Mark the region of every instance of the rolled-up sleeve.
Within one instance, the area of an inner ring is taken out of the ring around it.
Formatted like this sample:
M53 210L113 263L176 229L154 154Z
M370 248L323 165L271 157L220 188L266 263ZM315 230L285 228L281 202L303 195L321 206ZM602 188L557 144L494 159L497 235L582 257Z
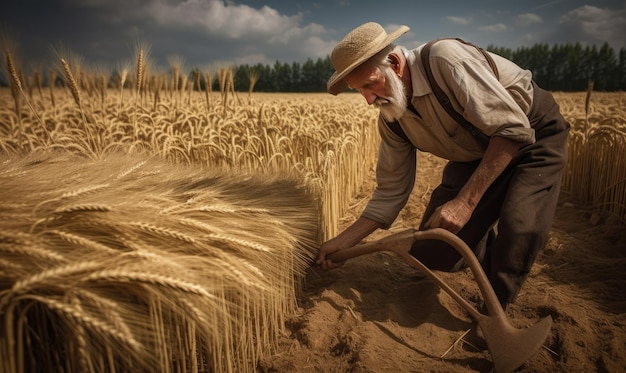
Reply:
M377 186L368 204L364 210L361 216L383 224L383 229L388 229L407 202L414 186L416 171L416 150L414 146L402 139L388 128L387 124L379 119L378 126L381 139L376 170L376 176Z

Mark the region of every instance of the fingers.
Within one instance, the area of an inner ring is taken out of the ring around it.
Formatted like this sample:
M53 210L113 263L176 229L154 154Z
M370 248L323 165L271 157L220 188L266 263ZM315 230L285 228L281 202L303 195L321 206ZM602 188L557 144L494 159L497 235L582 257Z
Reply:
M320 249L318 256L315 262L316 266L324 270L329 270L337 268L342 266L345 262L334 262L326 257L339 249L340 251L340 246L337 246L335 240L331 240L324 243Z
M325 271L335 269L341 267L346 262L334 262L330 260L324 260L318 267Z
M453 222L441 221L440 223L428 228L441 228L446 230L454 234L456 234L461 230L461 226L458 225Z
M315 266L321 266L325 259L324 260L325 255L322 254L321 249L320 252L314 263Z
M327 254L324 250L320 250L319 256L318 257L315 262L316 266L323 270L329 270L341 267L344 263L345 262L334 262L330 259L326 259L326 254Z
M339 249L336 244L337 239L332 239L323 243L319 249L318 256L315 263L318 267L324 270L330 269L334 268L333 262L326 257Z
M427 221L424 226L426 229L439 228L443 228L442 224L441 223L442 218L441 217L441 211L442 207L440 206L435 209L435 210L431 215Z
M445 204L436 209L424 225L425 229L440 228L450 231L452 233L456 234L460 231L464 224L463 222L459 220L457 214L451 213L444 209Z
M316 258L315 265L319 267L320 267L326 262L333 262L327 259L326 258L327 253L323 246L322 248L320 248L317 259Z

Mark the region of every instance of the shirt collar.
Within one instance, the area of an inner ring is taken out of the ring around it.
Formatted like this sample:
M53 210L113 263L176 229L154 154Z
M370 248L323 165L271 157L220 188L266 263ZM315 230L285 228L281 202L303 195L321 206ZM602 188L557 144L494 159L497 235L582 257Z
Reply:
M416 63L420 58L420 52L423 46L421 46L415 49L411 50L404 49L404 54L408 64L411 76L411 82L413 90L413 97L423 96L432 92L432 90L425 76L425 72L421 63Z

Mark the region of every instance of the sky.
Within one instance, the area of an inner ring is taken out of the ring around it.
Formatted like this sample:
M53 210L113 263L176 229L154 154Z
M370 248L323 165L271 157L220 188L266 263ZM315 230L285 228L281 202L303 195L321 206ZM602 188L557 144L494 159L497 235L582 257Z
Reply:
M61 52L70 52L87 64L116 67L133 61L137 47L149 48L149 60L155 67L167 69L171 61L178 61L185 68L233 65L244 65L304 62L308 59L325 58L339 40L354 28L368 21L379 22L389 33L401 25L409 25L410 31L395 42L410 49L438 37L459 37L484 47L491 45L513 49L538 43L559 44L579 42L586 45L609 43L616 51L626 47L626 0L585 1L581 0L513 0L432 0L428 1L368 0L142 0L4 0L0 6L0 43L11 47L18 62L44 67Z

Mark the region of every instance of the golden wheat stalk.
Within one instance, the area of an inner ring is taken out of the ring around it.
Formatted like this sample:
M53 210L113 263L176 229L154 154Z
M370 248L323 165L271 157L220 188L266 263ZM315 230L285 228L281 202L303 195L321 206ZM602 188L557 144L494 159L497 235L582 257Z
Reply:
M136 69L136 89L138 98L140 94L143 87L143 84L145 76L144 50L140 49L138 52L137 56Z
M585 131L587 130L589 126L588 119L590 106L590 102L592 91L593 91L594 81L590 79L587 87L585 99L585 110L584 108L585 114Z
M55 69L49 69L48 76L48 82L50 98L51 104L53 108L57 105L56 104L54 93L54 89L56 82L56 71L53 70Z
M206 108L207 112L209 112L212 106L211 100L212 86L212 78L211 73L207 71L205 74L205 92Z
M60 60L67 83L75 103L81 112L83 112L82 108L82 104L81 97L78 85L69 65L67 61L62 57Z
M13 60L12 55L9 51L6 51L6 63L9 74L11 78L12 86L16 90L14 91L19 93L27 104L35 117L40 124L43 125L43 123L37 112L30 101L26 96L22 87L21 81L19 77ZM20 111L19 99L15 93L14 95L16 114L18 118L18 121L22 122Z
M124 88L127 80L128 70L127 66L123 66L120 70L120 78L119 82L120 90L119 101L118 112L121 112L122 108L124 92Z
M34 78L38 93L39 93L40 99L41 101L43 98L42 79L40 70L38 68L34 73Z

